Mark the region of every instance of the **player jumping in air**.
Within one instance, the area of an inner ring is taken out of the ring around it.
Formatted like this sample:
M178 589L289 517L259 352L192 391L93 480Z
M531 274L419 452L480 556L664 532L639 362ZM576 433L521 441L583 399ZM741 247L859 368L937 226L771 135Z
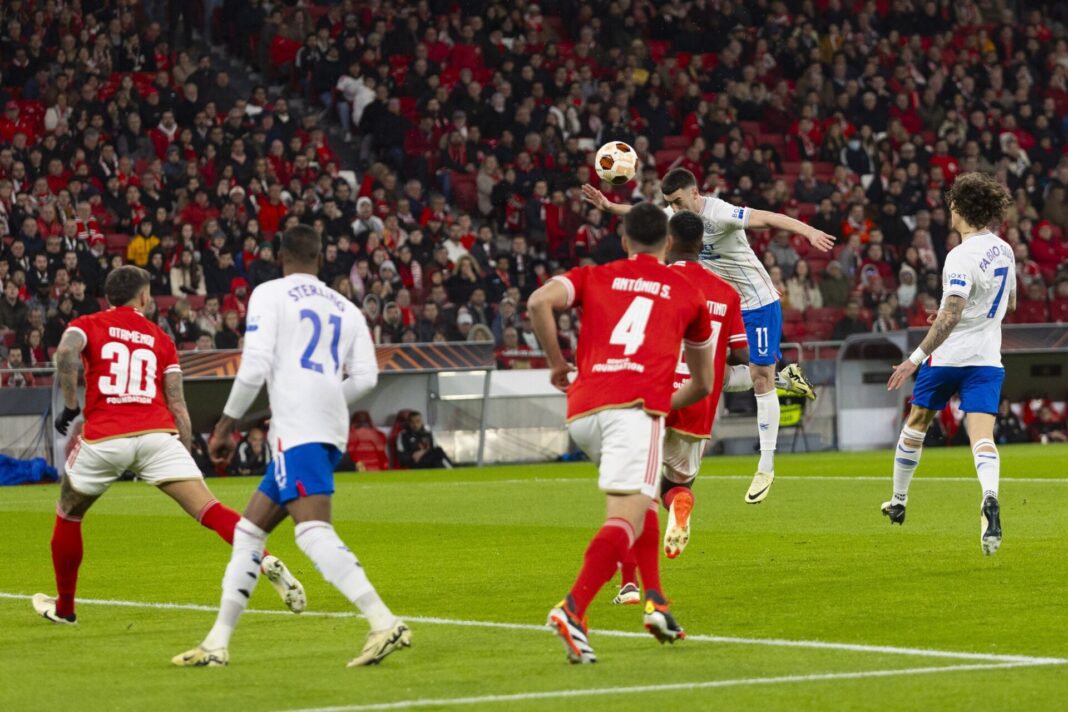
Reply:
M679 210L690 210L705 221L701 262L739 291L750 351L750 372L757 403L757 416L760 457L756 472L745 498L746 503L759 503L767 497L774 479L774 457L779 429L780 409L776 388L775 365L781 357L779 349L782 327L782 315L780 297L760 260L750 247L745 230L767 228L784 230L801 235L819 250L826 252L833 247L834 237L791 217L776 213L735 206L717 198L700 194L695 177L689 170L679 168L670 171L662 178L661 187L669 215ZM612 203L598 190L589 185L583 185L583 195L586 200L602 210L624 216L633 206ZM782 375L791 389L812 399L816 394L796 364L784 369Z
M695 502L692 484L698 473L703 453L712 430L719 401L728 374L727 365L744 370L749 358L745 328L741 318L740 297L731 286L699 263L704 227L699 216L689 211L679 211L669 219L670 248L669 257L670 266L681 271L704 295L713 336L714 367L712 392L707 398L686 408L671 411L667 416L664 449L664 467L660 479L659 497L669 512L663 543L665 555L669 558L677 558L688 544L690 536L689 520ZM637 566L633 556L628 556L622 567L622 586L613 604L638 604L641 600L637 579ZM680 358L674 378L674 388L679 388L690 378L690 371L684 360Z
M257 584L260 555L269 533L289 515L294 519L296 542L320 573L363 613L372 627L361 653L348 663L350 667L377 663L393 651L410 645L411 632L382 601L357 559L339 537L330 522L334 470L348 437L349 406L376 386L378 370L372 338L360 309L317 279L321 261L321 239L311 227L299 225L284 231L280 254L284 277L259 285L250 299L242 361L223 413L208 446L213 459L224 459L234 447L230 435L266 381L272 414L268 439L274 457L236 528L232 557L224 573L221 604L216 622L200 645L171 659L176 666L227 666L229 639Z
M993 438L1004 374L1001 359L1001 325L1006 313L1016 309L1016 278L1014 253L1010 245L989 230L989 226L1000 223L1011 202L1009 194L993 177L979 173L959 175L946 197L951 213L951 225L960 235L963 242L948 253L943 270L943 298L928 334L911 356L896 367L887 387L891 390L899 389L918 368L911 407L894 456L892 499L882 505L882 512L892 523L904 524L909 485L917 467L928 426L955 393L959 393L976 470L982 491L981 514L981 548L986 555L995 554L1002 540L998 497L999 479L999 454Z
M607 496L606 520L589 545L578 578L566 598L549 612L547 625L561 638L571 663L593 663L597 659L588 639L585 617L588 605L632 549L645 587L644 625L662 644L685 636L670 613L659 581L659 524L656 497L662 461L664 414L699 401L711 392L713 335L704 296L680 271L662 264L667 247L667 220L663 211L651 204L641 204L625 215L623 244L630 258L600 266L580 267L550 280L531 295L528 305L537 339L545 348L553 385L567 393L567 417L571 436L599 467L599 487ZM583 308L583 328L577 348L577 378L569 384L569 373L574 370L563 358L557 337L554 312L578 306ZM672 379L683 343L686 361L693 373L691 379L672 396Z
M85 421L82 434L70 454L62 484L51 545L58 597L36 594L32 602L36 612L54 623L68 624L76 622L74 607L77 578L83 554L81 520L93 504L127 469L175 500L186 512L231 544L240 515L220 503L209 490L189 451L192 429L182 387L182 376L174 343L160 328L142 315L151 298L149 273L134 266L123 266L110 273L105 283L105 295L113 308L73 320L65 331L55 354L57 375L65 406L54 427L64 436L80 412L77 396L79 359L85 364ZM277 558L261 550L263 556L260 567L293 612L300 613L306 605L304 589Z

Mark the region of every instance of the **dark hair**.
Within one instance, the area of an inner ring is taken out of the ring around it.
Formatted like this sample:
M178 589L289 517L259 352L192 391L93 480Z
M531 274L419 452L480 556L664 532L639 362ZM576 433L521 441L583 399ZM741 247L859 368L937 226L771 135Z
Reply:
M287 229L283 234L281 240L281 250L284 257L302 264L315 264L320 257L322 246L322 240L312 227L304 224L299 224Z
M144 289L150 285L150 278L148 272L134 265L123 265L113 270L107 277L105 281L105 295L108 302L113 306L120 306L128 304Z
M683 252L698 252L702 246L704 230L704 222L697 214L691 211L681 211L674 214L669 221L668 228L676 246L674 251Z
M640 203L632 208L624 217L623 225L625 234L629 239L646 246L655 246L666 239L667 231L667 218L665 213L662 209L651 203Z
M665 196L673 193L681 189L696 187L697 183L695 175L687 169L683 168L677 168L668 172L663 178L661 182L661 191Z
M976 228L983 229L1001 220L1005 212L1013 203L1008 191L992 176L978 171L958 176L946 195L947 206L956 212L970 225Z

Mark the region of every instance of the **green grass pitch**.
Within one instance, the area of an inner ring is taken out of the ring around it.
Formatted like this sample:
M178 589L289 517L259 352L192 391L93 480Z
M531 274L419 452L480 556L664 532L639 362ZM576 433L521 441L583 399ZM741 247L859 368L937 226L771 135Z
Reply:
M291 524L283 524L268 543L308 586L309 614L288 615L268 584L261 582L235 636L227 669L175 669L168 658L198 642L210 627L229 550L161 494L138 482L115 485L86 517L78 627L51 626L33 614L26 595L54 589L49 549L56 486L5 488L0 498L0 710L246 710L456 708L626 710L666 704L679 709L814 710L837 709L1062 709L1068 685L1068 639L1068 446L1018 446L1002 448L1003 547L995 557L982 557L979 542L979 492L968 449L927 450L912 489L907 524L891 528L877 510L890 491L891 453L780 455L777 480L768 501L755 507L742 502L756 458L707 458L698 484L691 544L680 559L663 562L664 582L675 613L692 638L664 647L642 632L639 607L612 607L612 585L590 606L591 641L602 661L594 666L569 666L558 641L540 625L574 580L585 546L604 514L592 466L586 463L339 476L334 508L337 530L360 558L386 601L412 624L414 646L371 669L344 668L361 646L367 627L294 546ZM248 478L210 481L221 500L240 509L257 483Z

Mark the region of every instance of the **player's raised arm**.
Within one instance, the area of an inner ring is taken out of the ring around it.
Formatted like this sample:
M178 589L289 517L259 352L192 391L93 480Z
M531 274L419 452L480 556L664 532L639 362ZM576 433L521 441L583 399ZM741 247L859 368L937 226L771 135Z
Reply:
M835 241L834 237L801 221L786 215L768 211L751 209L749 219L748 226L757 229L763 228L780 229L801 235L807 239L812 245L821 251L828 252L833 248Z
M632 205L615 203L608 200L606 196L599 190L589 184L583 184L582 189L583 199L590 203L599 209L614 215L621 216L627 214L632 209Z
M350 412L358 400L376 387L379 373L373 340L370 331L362 314L357 311L357 327L358 332L346 361L346 368L348 375L341 386Z
M66 435L70 424L81 412L77 397L77 389L78 371L80 363L80 355L86 344L86 338L81 329L69 328L64 332L55 354L56 372L64 402L64 411L55 421L55 427L60 434Z
M565 392L570 384L568 376L575 368L566 362L559 344L555 312L565 310L570 304L570 295L563 281L554 278L538 288L528 300L527 307L530 312L533 330L548 362L551 372L551 382L558 389Z

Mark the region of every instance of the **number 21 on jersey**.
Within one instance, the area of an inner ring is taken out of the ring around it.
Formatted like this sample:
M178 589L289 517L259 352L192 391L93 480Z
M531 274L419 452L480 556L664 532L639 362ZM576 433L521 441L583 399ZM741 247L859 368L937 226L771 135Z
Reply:
M300 360L302 368L323 374L323 365L312 358L318 346L322 333L322 322L318 313L311 309L301 309L300 316L302 322L306 320L310 321L312 328L312 334ZM332 332L330 346L330 353L333 363L333 372L337 373L340 366L339 361L339 344L342 320L339 314L331 314L328 319Z

